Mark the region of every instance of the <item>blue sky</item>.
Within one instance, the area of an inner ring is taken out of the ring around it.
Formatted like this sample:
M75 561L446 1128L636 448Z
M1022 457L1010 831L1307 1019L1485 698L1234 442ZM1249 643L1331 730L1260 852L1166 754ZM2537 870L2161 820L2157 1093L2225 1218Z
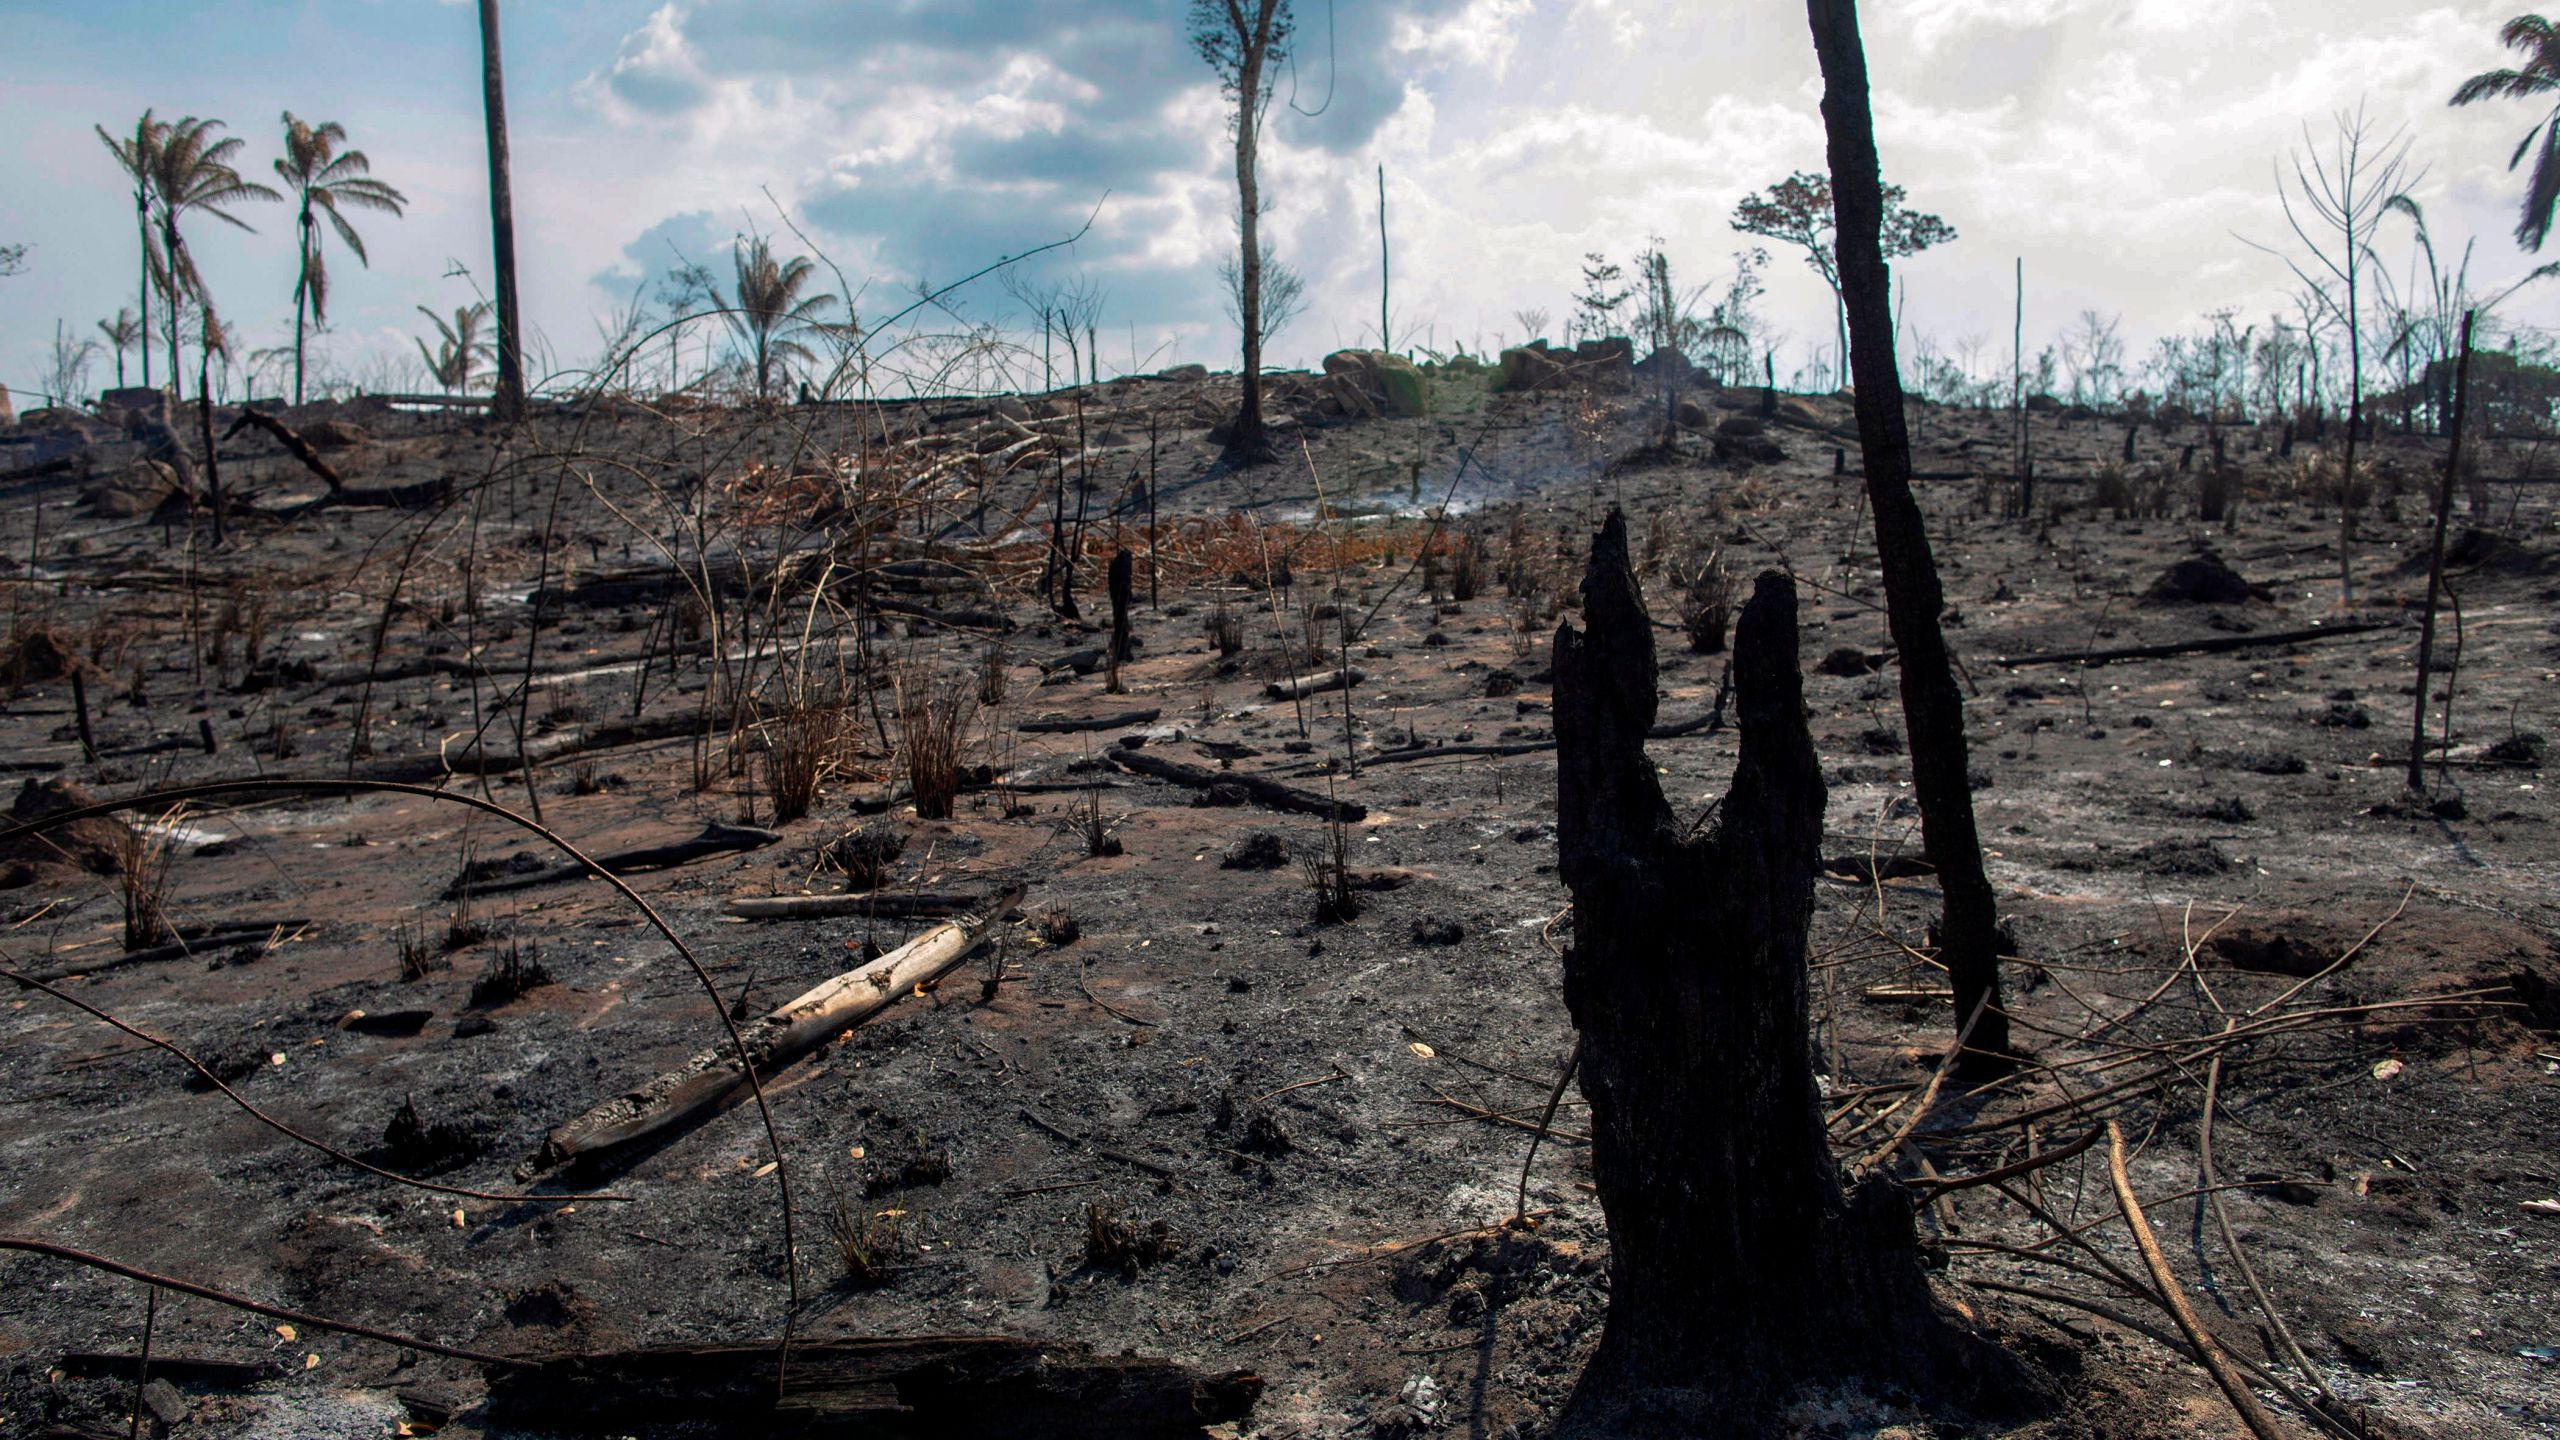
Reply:
M513 0L504 7L527 321L564 365L595 353L596 318L686 254L725 274L730 239L750 227L781 233L777 201L858 287L866 319L896 307L918 279L944 280L1070 232L1101 205L1087 239L1040 264L1099 284L1107 365L1231 356L1215 273L1234 224L1220 98L1181 36L1182 0L670 0ZM1904 0L1865 7L1888 174L1963 238L1901 267L1910 330L2006 363L2012 257L2025 257L2030 352L2088 308L2121 315L2134 351L2226 304L2263 323L2292 283L2283 266L2233 237L2284 241L2271 166L2359 98L2385 130L2407 123L2440 250L2477 234L2476 281L2519 275L2506 155L2534 116L2515 106L2443 107L2461 76L2503 61L2493 34L2516 2L2409 6L2404 0ZM1822 160L1817 76L1800 6L1667 0L1340 0L1301 1L1293 102L1275 106L1264 168L1275 250L1308 277L1310 308L1274 344L1283 364L1375 338L1377 302L1374 166L1387 166L1398 341L1479 345L1519 336L1518 310L1564 315L1585 250L1625 259L1659 234L1685 282L1715 280L1738 243L1724 219L1742 193ZM438 0L232 1L214 7L162 0L0 1L9 80L0 92L0 238L32 245L28 273L0 282L0 381L30 389L58 318L83 332L134 297L130 202L91 125L128 128L139 110L218 116L249 141L243 170L266 179L284 111L339 122L413 203L407 218L360 217L373 267L335 258L330 361L383 376L428 326L413 307L468 304L488 275L474 8ZM244 206L254 236L200 222L191 243L248 349L277 344L291 329L292 223L283 206ZM1768 302L1796 363L1831 333L1826 292L1782 253ZM2507 319L2560 324L2557 285L2510 303ZM988 281L957 300L973 319L1005 319L1011 303ZM2407 237L2395 227L2381 253L2398 270Z

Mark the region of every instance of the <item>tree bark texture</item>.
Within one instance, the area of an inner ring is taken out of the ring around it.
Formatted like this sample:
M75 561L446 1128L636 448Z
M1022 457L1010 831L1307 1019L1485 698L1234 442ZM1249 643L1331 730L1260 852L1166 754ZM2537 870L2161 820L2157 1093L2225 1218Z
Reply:
M479 0L484 66L484 94L493 237L498 372L492 414L503 424L523 419L524 397L509 158L497 0Z
M1658 704L1651 626L1627 558L1624 517L1613 511L1596 541L1583 584L1584 631L1562 625L1555 641L1560 871L1574 898L1574 945L1564 963L1564 997L1581 1038L1580 1084L1592 1111L1592 1166L1610 1234L1611 1302L1601 1342L1568 1405L1559 1433L1571 1436L1743 1434L1800 1383L1855 1374L1936 1388L1930 1377L1973 1368L1956 1358L1969 1339L1942 1319L1919 1264L1909 1205L1880 1174L1846 1197L1822 1122L1809 1034L1806 943L1827 793L1804 718L1793 582L1764 572L1737 625L1734 668L1741 746L1732 785L1707 833L1694 838L1669 808L1643 746Z
M1949 971L1959 1018L1981 1012L1968 1044L1968 1074L1996 1068L2011 1052L2008 1019L2001 1007L1996 903L1983 863L1972 800L1962 700L1940 623L1943 595L1921 513L1911 487L1912 465L1888 302L1889 278L1881 250L1882 190L1855 0L1808 0L1809 17L1826 86L1822 104L1833 183L1838 268L1848 319L1857 421L1893 640L1899 656L1901 692L1926 855L1941 876L1943 898L1938 955Z

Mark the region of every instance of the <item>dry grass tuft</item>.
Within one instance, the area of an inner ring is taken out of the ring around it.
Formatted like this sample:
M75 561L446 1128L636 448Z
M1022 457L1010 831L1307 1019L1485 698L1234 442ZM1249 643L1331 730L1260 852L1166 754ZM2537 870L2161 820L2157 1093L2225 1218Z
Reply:
M961 759L967 726L974 709L974 690L969 679L940 676L918 664L899 674L896 698L900 729L900 745L917 814L922 819L950 819L961 786Z

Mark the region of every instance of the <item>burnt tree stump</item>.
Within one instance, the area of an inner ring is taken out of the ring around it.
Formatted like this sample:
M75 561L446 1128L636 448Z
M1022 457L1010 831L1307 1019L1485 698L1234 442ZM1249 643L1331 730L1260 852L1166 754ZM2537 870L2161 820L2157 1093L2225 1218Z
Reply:
M1562 625L1554 644L1560 871L1574 898L1574 944L1564 961L1564 997L1581 1038L1581 1088L1591 1108L1592 1165L1611 1240L1611 1301L1601 1341L1561 1419L1560 1436L1744 1435L1801 1384L1856 1375L1971 1404L2008 1389L2020 1374L1941 1311L1922 1272L1910 1205L1880 1173L1847 1195L1822 1122L1809 1035L1806 944L1827 794L1803 714L1795 588L1783 574L1763 572L1736 628L1733 670L1741 746L1732 784L1705 833L1692 836L1670 809L1643 746L1658 706L1651 624L1628 562L1624 518L1613 511L1596 540L1582 587L1585 630Z
M1129 550L1122 548L1115 552L1108 569L1108 591L1111 608L1111 638L1109 644L1106 690L1111 693L1121 693L1120 667L1132 657L1130 610L1133 602L1134 558Z

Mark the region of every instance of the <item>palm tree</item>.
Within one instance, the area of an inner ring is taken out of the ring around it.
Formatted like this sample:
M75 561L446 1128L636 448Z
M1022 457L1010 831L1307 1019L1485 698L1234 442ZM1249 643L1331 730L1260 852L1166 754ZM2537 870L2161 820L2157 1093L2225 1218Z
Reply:
M2491 98L2536 99L2560 94L2560 30L2539 14L2524 14L2511 19L2500 31L2501 44L2527 55L2523 69L2494 69L2471 76L2456 90L2449 103L2456 107ZM2539 137L2541 144L2523 201L2515 235L2521 248L2538 252L2553 227L2555 204L2560 204L2560 101L2526 133L2511 156L2508 169L2515 170Z
M133 184L140 249L139 272L140 315L137 326L146 337L149 329L151 291L157 265L151 228L152 179L159 145L168 128L146 108L131 137L113 137L100 126L92 126L103 143L115 157ZM143 387L151 385L149 345L140 343Z
M796 337L819 327L818 312L836 303L833 294L802 297L799 292L815 271L811 259L798 255L785 262L776 259L764 237L756 236L738 243L733 254L737 287L734 301L722 300L725 319L748 352L760 402L768 398L774 362L795 359L810 363L815 357Z
M424 306L417 307L436 327L441 337L438 349L430 351L423 340L415 341L432 377L447 393L462 394L471 387L478 361L493 357L496 348L480 334L491 313L490 302L483 301L455 309L451 322Z
M124 352L132 348L142 348L147 363L148 351L141 322L131 307L121 307L113 320L99 320L96 327L106 339L115 357L118 389L125 386Z
M484 104L490 185L496 294L497 346L497 381L492 414L505 424L523 420L525 403L521 337L500 32L497 0L479 0L478 9L482 43Z
M159 206L164 294L173 304L183 295L211 309L209 293L184 243L179 224L187 213L200 210L246 231L252 228L224 208L246 199L281 200L283 196L268 186L242 179L230 162L244 143L239 137L216 139L213 134L224 122L187 116L166 126L151 154L151 185ZM178 381L178 334L170 336L170 369L173 385Z
M283 115L287 153L272 164L298 205L300 263L295 291L296 316L293 348L295 405L304 403L305 307L313 325L324 324L328 281L317 218L324 211L336 233L362 264L370 265L361 239L342 211L345 206L401 214L407 198L398 190L369 176L370 159L360 150L340 150L347 137L343 126L333 120L314 127L286 111Z

